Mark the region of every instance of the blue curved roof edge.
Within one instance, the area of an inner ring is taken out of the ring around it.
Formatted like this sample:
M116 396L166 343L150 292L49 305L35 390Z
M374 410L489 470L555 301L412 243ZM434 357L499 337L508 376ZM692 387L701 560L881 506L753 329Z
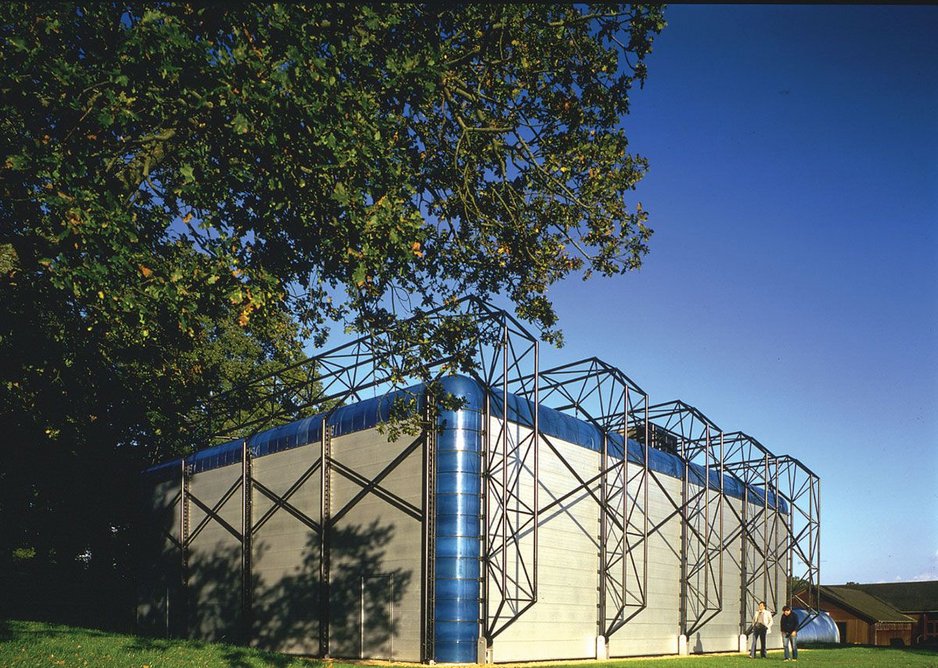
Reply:
M150 482L155 483L167 481L175 477L180 470L182 458L177 458L150 467L144 470L141 474L147 477Z
M469 377L461 375L453 375L445 378L440 381L442 388L454 396L460 398L464 401L463 408L472 410L481 411L484 406L485 393L480 383Z
M248 446L253 456L258 457L320 441L323 416L333 428L333 435L338 436L372 428L388 419L393 406L398 399L413 400L415 409L420 411L424 405L424 384L417 384L407 388L338 408L330 414L319 414L260 432L249 438ZM542 433L598 452L602 451L603 437L601 430L593 424L541 404L538 408L538 426ZM193 472L201 472L240 461L242 440L238 439L201 450L186 457L185 461ZM467 376L455 375L440 379L444 390L464 401L463 409L482 410L485 400L485 392L479 382ZM675 455L652 448L649 452L649 469L676 478L684 475L683 461ZM508 393L508 420L533 426L533 401ZM179 468L182 457L147 468L143 473L152 479L167 479ZM724 474L723 489L726 495L742 499L745 487L741 480L730 474ZM629 438L628 445L629 462L643 463L643 450L639 443ZM494 391L491 396L491 410L494 417L502 417L503 396ZM610 434L610 452L615 456L622 457L622 435ZM690 479L700 485L704 477L704 467L691 463ZM788 513L787 503L770 491L769 506ZM764 504L764 492L759 488L749 488L749 502ZM718 470L710 470L709 482L710 489L720 489Z
M423 384L414 386L338 408L330 414L321 413L257 433L248 439L248 446L253 456L258 457L316 442L321 438L323 417L333 428L333 435L338 436L370 428L388 419L395 402L399 399L408 400L413 399L416 411L422 409L424 402ZM152 466L144 470L143 474L150 478L160 479L171 476L184 460L194 473L221 467L240 461L243 439L237 439L203 449L182 458L178 458ZM453 383L452 387L457 390L463 386L459 383Z
M603 433L597 425L540 404L537 414L539 431L545 434L601 453L603 445ZM649 452L649 469L676 478L682 478L684 474L684 462L676 455L652 448ZM533 401L509 393L508 398L508 419L533 427ZM746 487L745 483L733 474L723 473L723 493L742 500ZM628 439L629 462L643 464L643 447L633 439ZM609 434L609 452L614 457L622 457L622 434ZM693 484L702 485L705 474L705 467L691 462L689 478ZM769 492L769 507L788 514L786 501L773 492ZM749 502L763 505L765 494L761 488L749 488ZM504 400L497 392L492 401L492 416L499 418L503 416L502 404ZM718 469L710 469L708 482L710 489L720 490L720 475Z

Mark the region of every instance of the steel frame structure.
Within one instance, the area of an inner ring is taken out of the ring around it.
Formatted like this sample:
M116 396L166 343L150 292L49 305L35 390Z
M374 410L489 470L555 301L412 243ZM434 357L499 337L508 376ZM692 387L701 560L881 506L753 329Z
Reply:
M739 431L725 435L726 457L726 470L742 481L745 487L741 515L737 515L743 540L739 564L743 575L741 586L741 633L746 628L760 600L766 601L768 608L777 610L780 606L777 597L780 578L785 576L785 600L789 605L807 610L808 614L800 621L803 627L818 615L818 591L820 584L820 479L797 459L785 455L777 456L753 437ZM780 519L778 509L780 501L787 505L787 522ZM770 508L769 494L775 494L774 508ZM778 549L781 542L785 545L784 550ZM761 582L761 593L756 587Z
M337 518L331 503L330 481L335 474L355 477L335 466L327 417L336 406L383 395L408 384L462 372L476 380L484 391L481 628L487 646L537 602L538 518L564 499L541 506L538 498L539 445L560 456L551 438L541 432L537 407L543 403L593 424L604 435L599 472L583 475L566 464L578 483L575 492L586 490L600 507L600 594L596 629L606 640L647 607L649 537L678 515L682 520L681 632L688 637L723 610L723 556L738 538L743 541L739 556L742 633L757 595L752 586L783 569L804 587L787 587L787 599L814 611L819 583L820 489L818 477L793 457L777 457L753 438L740 432L725 434L701 412L679 400L651 406L647 394L622 371L594 357L540 372L538 340L506 312L472 297L423 315L424 322L440 324L447 318L471 318L478 334L461 349L437 349L432 359L416 359L412 349L402 349L389 331L367 335L210 399L197 432L209 443L243 438L241 474L229 493L242 492L242 528L224 527L241 542L243 617L246 635L251 627L251 537L275 512L287 512L320 536L320 656L329 656L329 530ZM252 477L247 439L261 430L323 411L319 458L283 493L268 489ZM433 629L435 407L426 402L422 434L405 448L407 455L421 447L426 473L421 508L410 508L410 515L422 523L422 660L434 660ZM676 436L683 470L681 499L672 498L649 465L649 453L659 431ZM769 491L789 503L789 518L772 536L783 530L787 541L785 558L769 547ZM184 590L188 572L190 472L183 466L179 505L181 536L179 543ZM321 516L309 517L290 504L290 496L317 473L320 481ZM674 510L652 527L648 515L649 488L655 480ZM728 472L746 485L740 512L724 501L724 476ZM252 517L251 490L263 494L274 505L259 518ZM373 480L360 480L362 494L381 493L380 479L394 468L394 463ZM737 528L726 535L722 516L727 505L738 518ZM629 436L639 443L641 456L629 458ZM219 520L216 507L205 504L206 521ZM511 403L510 394L528 401L531 410ZM762 490L762 504L751 503L750 490Z
M818 476L798 460L787 455L783 455L777 458L776 475L776 488L788 504L789 516L786 524L789 561L787 565L786 599L792 607L799 607L812 611L809 617L802 621L802 626L818 615L820 578L820 480Z
M738 430L725 435L726 460L725 469L745 485L740 513L730 506L739 523L738 537L742 538L738 564L742 575L740 586L740 633L744 632L756 610L759 601L766 601L768 608L778 610L777 592L779 587L769 587L773 580L777 581L776 571L779 561L776 555L777 545L770 545L770 536L777 536L777 514L770 511L768 490L774 489L775 456L756 439ZM761 592L757 587L762 584Z
M677 437L677 454L683 462L682 489L680 510L682 519L681 534L682 545L680 618L682 635L689 637L722 611L723 607L724 473L723 432L713 422L697 409L679 400L655 405L649 408L649 420L666 432ZM696 474L692 464L703 468L703 476ZM712 472L718 476L717 489L713 488Z
M483 442L482 505L483 538L482 549L482 592L480 610L481 629L487 649L493 639L521 617L537 600L538 527L539 523L538 482L539 465L537 442L539 419L537 410L525 410L519 405L512 415L510 393L532 396L534 406L538 406L538 341L505 312L500 312L503 318L499 346L491 350L493 354L485 361L485 349L479 348L483 376L473 376L482 384L485 394ZM521 429L511 427L511 417Z
M647 605L648 557L648 453L644 445L638 460L628 457L628 438L638 436L641 443L647 443L648 396L636 383L620 370L595 357L540 371L541 402L556 410L568 413L595 426L603 436L599 472L585 477L566 461L551 437L540 433L540 440L578 482L576 486L540 509L542 514L585 490L598 505L600 513L599 602L597 613L597 634L606 640Z
M511 417L528 431L519 438L509 426L509 392L514 391L538 401L538 340L509 314L471 296L451 306L422 314L421 325L444 325L447 318L470 318L475 326L475 336L460 349L438 350L434 359L417 359L414 348L402 347L391 330L365 336L214 397L203 409L205 426L199 431L210 444L249 436L331 406L324 412L319 462L313 466L320 474L321 518L299 518L320 536L320 656L329 656L329 616L330 528L338 518L331 507L330 481L334 472L354 480L353 473L340 470L332 455L327 417L336 406L382 395L411 383L434 381L459 370L476 380L486 393L483 453L483 600L480 616L488 643L537 602L537 453L538 411L519 411ZM434 658L433 637L434 510L433 501L436 428L432 426L435 406L427 404L422 436L424 464L429 476L423 484L423 509L411 509L415 518L422 522L422 580L425 590L421 632L423 661ZM250 616L250 538L242 538L242 597L245 619ZM295 516L298 512L287 503L293 488L281 497L266 489L261 492L275 503L270 513L283 509ZM380 478L390 473L393 465L372 481L362 481L360 498L379 489ZM244 517L250 517L250 476L242 477ZM247 401L247 394L260 399ZM188 559L183 547L183 564Z

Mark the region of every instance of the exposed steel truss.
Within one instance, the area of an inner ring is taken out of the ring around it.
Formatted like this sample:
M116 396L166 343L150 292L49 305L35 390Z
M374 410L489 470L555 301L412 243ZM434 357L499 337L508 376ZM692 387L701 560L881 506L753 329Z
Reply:
M646 393L619 369L593 358L540 372L537 339L506 312L472 297L419 316L414 332L455 319L473 322L475 334L468 341L430 348L400 341L399 331L375 332L214 397L207 403L197 432L206 444L250 436L270 427L415 384L462 372L476 380L485 393L483 455L482 630L488 644L537 602L538 519L557 499L542 504L538 494L539 450L563 458L539 426L539 405L567 412L596 426L603 435L600 471L587 474L570 469L581 490L587 490L600 507L600 593L597 620L598 634L609 637L647 607L649 536L675 517L682 518L681 630L688 637L724 610L724 555L740 567L741 631L756 600L772 600L780 577L788 577L787 597L792 604L813 610L817 605L820 553L819 478L794 458L776 455L742 432L726 434L696 408L679 401L650 406ZM648 520L649 487L657 477L649 469L649 447L660 447L662 438L670 438L684 466L680 499L668 497L674 511L653 527ZM431 598L433 569L432 494L429 487L424 499L424 579ZM724 475L741 479L746 489L739 510L724 499ZM432 599L424 603L425 659L432 659ZM332 467L326 446L318 473L324 476ZM772 511L781 498L788 507L787 517ZM321 528L329 518L308 518L308 526ZM323 559L327 565L328 537L323 534ZM725 532L725 515L737 517ZM290 511L287 495L277 507ZM242 480L251 480L247 467Z
M723 551L724 529L723 514L724 502L723 433L712 421L695 408L679 400L649 407L649 420L661 430L676 437L676 454L681 458L683 466L681 508L682 524L681 629L687 638L723 610Z

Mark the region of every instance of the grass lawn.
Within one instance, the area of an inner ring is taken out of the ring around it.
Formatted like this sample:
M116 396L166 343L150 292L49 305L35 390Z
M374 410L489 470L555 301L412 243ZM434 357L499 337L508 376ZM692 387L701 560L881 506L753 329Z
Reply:
M349 668L354 664L302 659L235 646L187 641L154 639L108 633L102 631L32 622L0 620L0 668L174 668L317 668L324 664L330 668ZM938 653L920 650L860 647L829 647L800 649L797 666L813 666L855 668L880 667L938 668ZM534 664L546 668L615 668L716 668L724 666L757 666L782 662L782 652L772 652L766 661L753 661L744 655L725 655L632 659L603 662L587 662Z
M158 639L117 634L96 630L32 622L0 620L0 668L288 668L316 668L322 662L305 660L236 646L188 641Z

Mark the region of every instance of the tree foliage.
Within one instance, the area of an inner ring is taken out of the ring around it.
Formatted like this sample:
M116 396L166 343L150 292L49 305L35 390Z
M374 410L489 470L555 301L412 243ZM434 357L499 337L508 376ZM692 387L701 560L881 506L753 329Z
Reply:
M632 87L645 81L645 58L663 21L660 8L646 6L481 4L241 4L99 2L95 3L5 3L0 8L0 412L21 454L3 457L0 514L63 505L68 495L26 479L9 488L18 466L127 456L155 459L187 446L181 420L206 393L297 358L304 339L320 343L332 322L364 333L467 294L507 297L547 341L561 341L547 288L566 275L613 274L640 267L650 233L641 205L629 206L628 196L647 168L644 158L631 154L622 124Z

